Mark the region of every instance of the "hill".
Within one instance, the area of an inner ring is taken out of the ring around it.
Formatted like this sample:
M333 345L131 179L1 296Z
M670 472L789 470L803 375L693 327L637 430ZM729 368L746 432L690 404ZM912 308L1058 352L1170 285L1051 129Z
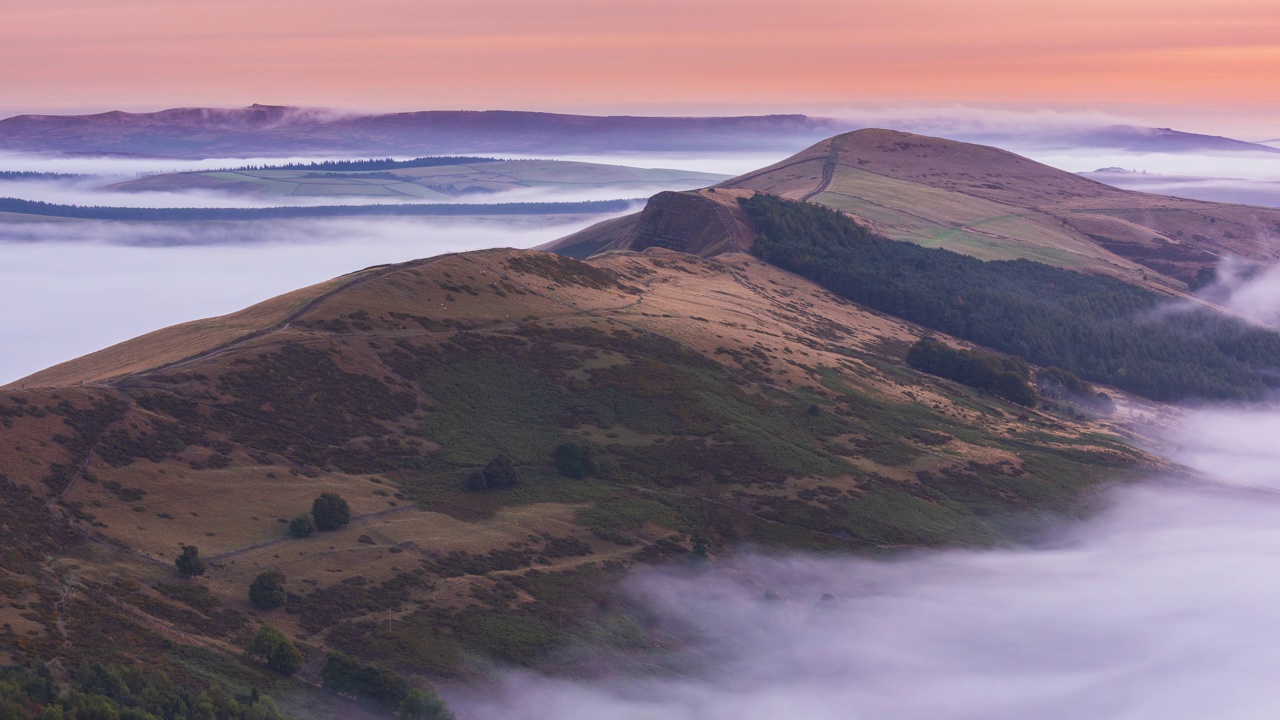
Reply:
M735 251L707 259L654 244L643 252L611 252L585 262L537 251L493 250L372 268L231 315L154 333L9 385L0 396L0 595L0 645L12 660L69 669L90 661L163 667L181 683L262 688L291 710L334 715L337 700L312 688L329 649L412 676L472 680L492 662L583 672L608 665L607 657L556 654L577 641L632 657L670 647L672 640L616 600L611 587L635 563L696 563L744 544L881 553L916 545L999 543L1027 511L1074 510L1093 488L1154 462L1116 437L1117 427L1054 403L1034 409L911 368L905 355L925 331L841 299L812 283ZM242 659L240 650L263 620L296 641L305 661L296 681ZM324 492L338 493L351 505L350 525L296 540L288 528ZM246 588L264 570L285 574L288 606L267 612L249 604ZM197 545L209 569L198 581L177 578L173 562L184 545ZM1117 394L1116 422L1152 409Z
M397 167L373 169L328 169L325 162L316 166L289 168L235 169L223 171L160 174L107 186L102 190L118 192L179 191L195 189L239 195L309 197L351 196L446 200L459 197L482 197L487 194L515 190L564 191L608 189L621 197L639 197L664 188L708 185L726 179L724 175L667 169L650 169L579 162L544 160L498 161L493 160L432 158L441 162L426 165L409 162Z
M1226 153L1246 152L1257 153L1271 153L1280 151L1264 143L1250 142L1219 136L1179 131L1168 128L1152 128L1122 125L1116 125L1080 133L1074 139L1082 145L1104 148L1112 148L1135 153L1193 153L1197 152Z
M341 154L376 155L486 153L585 153L594 152L765 149L796 147L836 131L833 121L794 115L723 117L605 117L517 111L428 111L364 115L282 106L255 105L243 109L181 108L149 113L111 112L77 116L22 115L0 120L0 150L35 152L124 153L188 158Z
M123 206L67 205L4 197L0 197L0 212L15 220L37 220L47 218L167 222L236 221L314 218L387 216L432 217L548 215L584 215L617 213L632 208L632 200L605 200L570 202L446 203L384 203L321 205L300 205L248 208L224 207L169 207L159 208Z
M755 191L814 203L847 213L882 236L932 247L942 247L983 259L1024 259L1114 277L1165 293L1182 293L1228 255L1269 262L1280 258L1280 248L1272 239L1280 234L1280 210L1197 201L1122 190L1040 164L1001 149L875 128L848 133L821 142L777 164L718 184L716 190ZM628 220L611 220L609 225L589 229L546 247L573 253L575 245L622 248L631 241L622 238Z

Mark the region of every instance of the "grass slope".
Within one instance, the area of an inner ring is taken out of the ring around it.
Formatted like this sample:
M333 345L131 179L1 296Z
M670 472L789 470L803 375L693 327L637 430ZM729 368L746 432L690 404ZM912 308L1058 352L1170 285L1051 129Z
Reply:
M984 259L1028 259L1114 277L1163 292L1178 292L1227 254L1273 262L1278 253L1268 239L1280 231L1280 210L1210 203L1121 190L990 147L887 130L869 129L835 136L770 167L722 183L721 187L762 191L790 199L811 201L852 215L885 237L949 249Z

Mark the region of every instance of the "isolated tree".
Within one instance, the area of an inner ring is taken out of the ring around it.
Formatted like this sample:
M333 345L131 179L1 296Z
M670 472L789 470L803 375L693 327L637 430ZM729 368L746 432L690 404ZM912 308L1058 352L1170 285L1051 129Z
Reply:
M433 691L429 690L413 689L406 696L399 709L398 716L400 720L454 720L455 716L440 697Z
M707 538L700 534L695 534L692 538L692 549L690 553L690 560L695 563L708 563L710 559L709 556L709 542Z
M474 492L484 492L489 488L483 470L475 470L468 475L464 484L465 488L469 491Z
M324 531L336 530L350 523L350 509L346 500L334 493L322 493L313 503L311 514L314 520L315 527L319 530Z
M408 688L404 679L392 670L374 665L362 666L357 675L357 691L360 696L376 703L390 710L397 708L407 696Z
M278 707L273 699L269 696L261 696L259 699L249 705L244 711L242 716L243 720L285 720L285 717Z
M357 691L357 678L361 665L340 651L331 651L327 654L325 664L321 671L321 676L323 687L333 692L341 694L355 695Z
M589 448L574 442L565 442L554 449L552 457L555 466L560 473L570 478L579 479L595 473L596 468Z
M483 472L488 489L507 488L515 486L520 479L511 459L505 455L497 455L485 467Z
M304 665L304 659L297 647L281 631L270 625L263 625L252 639L245 652L248 657L263 663L269 667L285 674L294 674Z
M504 455L498 455L489 461L483 469L474 471L468 475L464 484L466 489L473 492L481 492L512 487L519 483L519 476L511 459Z
M280 571L268 571L258 575L250 585L248 593L250 599L256 607L265 610L275 609L284 606L287 600L287 593L284 586L286 579Z
M303 515L292 520L289 525L289 532L292 537L300 539L308 537L315 533L315 524L310 515Z
M203 575L206 571L206 564L204 560L199 557L199 552L197 546L183 546L181 555L175 559L175 564L180 574L187 578Z
M332 651L327 654L325 664L321 672L323 687L334 692L351 696L374 702L389 710L393 710L401 706L409 691L407 683L400 675L389 669L374 665L363 665L339 651Z

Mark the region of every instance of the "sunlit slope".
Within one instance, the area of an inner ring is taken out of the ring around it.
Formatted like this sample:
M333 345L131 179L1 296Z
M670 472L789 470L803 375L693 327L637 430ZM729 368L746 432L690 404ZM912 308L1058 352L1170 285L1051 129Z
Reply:
M338 278L282 295L228 315L189 322L162 329L45 369L1 387L12 389L67 386L99 382L130 373L141 372L208 352L234 342L286 325L317 299L364 278L363 272Z
M9 388L0 397L0 595L1 649L17 662L46 661L55 654L69 668L94 659L162 664L198 647L201 672L221 683L256 624L267 620L301 642L310 664L302 676L312 682L328 648L414 673L471 677L490 661L535 665L587 635L635 652L662 646L608 597L609 586L633 563L683 561L701 544L720 556L743 544L872 552L903 546L993 543L1008 519L1029 511L1072 508L1085 491L1151 461L1119 440L1111 425L1018 406L908 368L902 355L921 329L866 310L741 252L708 259L655 247L641 253L610 253L586 263L542 252L499 250L445 256L364 271L280 300L194 343L191 328L162 331L121 345L115 365L67 364L58 386ZM294 540L286 528L323 491L346 497L355 516L348 528ZM285 573L290 593L288 610L258 611L245 600L248 583L266 569ZM177 585L171 562L184 544L198 545L210 571L198 582ZM502 455L520 476L514 487L468 488L471 478ZM566 442L589 450L595 468L574 478L554 457Z
M750 189L821 204L852 214L886 237L953 249L985 259L1025 258L1110 275L1153 287L1179 288L1228 254L1271 261L1280 249L1271 239L1280 234L1280 210L1218 204L1119 190L995 148L886 130L862 130L833 137L775 165L725 182L720 187Z
M307 197L317 198L355 196L443 200L463 196L481 197L486 194L518 190L552 192L608 190L617 198L651 193L655 187L694 187L724 180L724 175L682 170L641 168L593 163L549 160L518 160L435 165L428 167L405 167L374 171L332 170L323 168L242 170L161 174L108 186L107 190L123 192L204 190L244 195Z
M696 191L662 192L651 197L641 212L604 221L539 247L544 250L579 259L614 250L641 250L656 247L692 254L708 258L727 253L751 253L754 242L754 234L737 200L755 194L750 190L708 188Z

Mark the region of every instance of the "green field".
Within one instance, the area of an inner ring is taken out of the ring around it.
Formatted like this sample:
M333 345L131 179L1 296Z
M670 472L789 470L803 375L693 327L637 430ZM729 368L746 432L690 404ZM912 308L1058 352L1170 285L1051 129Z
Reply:
M605 189L616 190L619 196L650 194L658 189L686 189L710 185L725 179L723 175L671 169L654 169L554 160L509 160L368 171L297 169L253 169L157 175L110 187L116 191L179 191L195 188L241 194L305 197L367 196L442 200L461 196L476 197L499 192L524 189L559 190L563 191Z
M1097 247L1083 241L1078 235L1063 230L1060 223L1047 215L1029 210L852 168L844 167L823 192L812 198L816 203L862 217L874 223L878 231L893 239L909 241L930 247L943 247L987 260L1021 258L1067 267L1089 268L1103 265Z

